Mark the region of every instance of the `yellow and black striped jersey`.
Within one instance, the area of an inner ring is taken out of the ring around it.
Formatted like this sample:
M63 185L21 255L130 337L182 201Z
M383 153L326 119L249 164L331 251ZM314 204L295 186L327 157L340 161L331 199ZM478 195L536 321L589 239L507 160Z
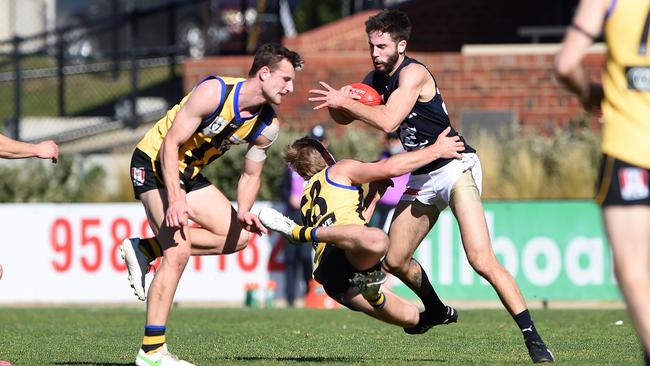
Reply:
M225 153L231 146L254 141L265 128L272 123L275 112L269 104L264 104L255 115L248 118L241 118L239 108L239 93L246 79L210 76L200 82L212 79L218 80L222 86L221 102L214 112L202 120L199 126L190 138L179 147L179 171L189 178L195 177L201 169ZM163 140L173 123L176 115L192 94L193 89L146 133L142 140L136 146L152 159L159 160L159 153Z
M604 27L608 52L603 84L605 96L602 106L605 121L603 133L603 153L635 165L650 169L650 55L648 51L648 40L650 12L650 0L613 0Z
M368 192L368 184L358 185L345 185L334 182L328 177L329 166L313 176L306 184L301 201L301 213L304 225L312 227L321 226L328 226L352 224L368 225L363 215L365 209L364 202ZM326 243L313 243L316 251L314 261L316 268Z

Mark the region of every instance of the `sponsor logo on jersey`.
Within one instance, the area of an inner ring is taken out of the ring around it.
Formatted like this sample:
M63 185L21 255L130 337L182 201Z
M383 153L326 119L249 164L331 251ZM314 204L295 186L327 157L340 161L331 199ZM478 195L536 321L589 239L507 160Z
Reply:
M650 67L632 66L633 67L628 66L626 69L626 75L628 83L628 89L642 91L650 91Z
M216 135L222 128L227 122L223 117L219 116L217 116L212 122L201 131L205 136L209 136L211 137Z
M334 213L332 213L332 214L325 218L319 226L323 227L327 227L332 226L336 223L336 219Z

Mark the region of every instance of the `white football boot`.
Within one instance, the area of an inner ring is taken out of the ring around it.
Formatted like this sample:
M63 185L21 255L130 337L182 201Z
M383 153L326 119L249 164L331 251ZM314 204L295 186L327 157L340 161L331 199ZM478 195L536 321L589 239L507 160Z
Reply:
M145 284L145 275L148 273L150 265L146 257L139 248L140 238L126 238L122 243L120 247L121 258L125 261L128 272L128 279L130 284L139 300L144 301L146 300Z
M260 210L258 217L263 225L269 229L280 233L284 235L288 240L294 241L292 238L292 232L294 228L297 224L292 220L281 213L274 209L269 207L265 207Z
M166 344L164 344L159 351L151 354L146 354L141 348L139 351L137 357L135 361L135 365L140 366L195 366L195 365L184 360L180 360L179 358L168 351Z

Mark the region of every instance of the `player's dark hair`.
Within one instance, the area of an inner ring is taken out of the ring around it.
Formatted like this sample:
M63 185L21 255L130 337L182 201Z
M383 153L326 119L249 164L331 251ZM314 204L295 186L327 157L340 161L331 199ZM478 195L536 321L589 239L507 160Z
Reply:
M367 34L377 31L382 33L386 33L390 35L393 41L398 42L404 40L409 41L411 30L411 24L407 14L396 9L385 9L375 15L370 17L365 23L366 28L365 29Z
M290 50L282 45L275 43L268 43L263 45L256 51L253 62L248 74L249 77L253 77L262 67L267 66L273 71L273 70L277 69L277 65L284 59L288 60L297 71L303 67L304 62L301 56L296 52Z

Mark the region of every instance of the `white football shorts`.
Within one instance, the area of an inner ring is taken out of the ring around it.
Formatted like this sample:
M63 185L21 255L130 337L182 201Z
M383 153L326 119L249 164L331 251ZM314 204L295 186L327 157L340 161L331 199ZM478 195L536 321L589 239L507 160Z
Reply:
M450 198L453 186L459 179L463 173L469 170L480 194L482 190L482 171L480 161L478 157L475 153L463 153L461 159L455 159L444 166L427 174L411 175L405 192L402 196L400 200L409 201L417 200L426 205L435 205L437 209L441 212L449 205Z

